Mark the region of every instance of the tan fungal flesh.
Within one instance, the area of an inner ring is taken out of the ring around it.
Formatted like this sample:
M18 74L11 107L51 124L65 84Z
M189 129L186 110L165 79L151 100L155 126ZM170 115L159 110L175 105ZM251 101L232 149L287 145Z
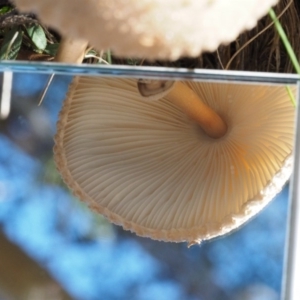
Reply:
M70 63L80 63L84 60L85 51L88 45L88 42L84 40L79 39L63 38L62 37L57 53L55 57L55 61L57 62Z
M204 103L194 91L185 84L178 82L162 80L147 80L139 79L137 85L138 90L143 99L153 101L164 98L176 105L179 108L190 118L196 122L207 134L209 136L213 138L219 138L225 135L227 130L227 126L220 116Z
M206 133L210 137L215 138L219 138L225 135L227 130L227 126L223 119L213 110L200 99L198 95L190 88L187 85L177 81L171 91L164 97L169 101L176 105L178 107L189 117L197 123Z
M164 98L159 101L151 102L143 101L137 90L135 80L78 77L74 80L60 116L56 138L55 159L58 167L65 181L78 197L87 202L92 208L105 215L113 222L133 231L140 235L167 241L183 241L196 242L226 233L243 223L260 210L279 192L291 173L291 154L293 142L294 109L284 87L208 83L184 83L194 90L205 103L222 116L228 126L227 134L219 139L209 138L198 125L173 104Z

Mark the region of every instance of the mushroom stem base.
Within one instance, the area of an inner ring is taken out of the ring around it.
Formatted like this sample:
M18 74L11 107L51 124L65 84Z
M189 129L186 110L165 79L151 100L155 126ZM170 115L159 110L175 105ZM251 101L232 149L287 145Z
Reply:
M84 40L80 39L75 39L64 37L63 37L61 41L59 46L58 51L55 57L55 61L59 62L68 63L80 63L84 60L85 51L88 45L88 42Z
M176 82L175 85L168 94L166 98L177 106L183 111L192 119L197 122L207 135L213 138L219 138L225 135L227 131L227 125L219 115L215 111L205 104L203 102L194 91L187 86L180 82Z

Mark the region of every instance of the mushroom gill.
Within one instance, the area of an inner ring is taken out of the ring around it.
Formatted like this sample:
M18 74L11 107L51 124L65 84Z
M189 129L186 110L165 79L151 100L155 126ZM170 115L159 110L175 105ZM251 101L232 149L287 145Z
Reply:
M239 226L263 208L280 190L291 174L291 156L293 144L294 120L294 110L284 86L272 86L220 83L194 82L182 82L197 93L201 99L224 119L228 127L226 134L218 139L209 138L202 129L179 109L165 98L152 102L143 101L137 89L137 80L87 77L77 77L71 85L59 119L55 141L55 158L58 169L66 183L80 199L86 202L93 209L104 215L111 221L142 236L147 236L158 240L195 243L224 234Z

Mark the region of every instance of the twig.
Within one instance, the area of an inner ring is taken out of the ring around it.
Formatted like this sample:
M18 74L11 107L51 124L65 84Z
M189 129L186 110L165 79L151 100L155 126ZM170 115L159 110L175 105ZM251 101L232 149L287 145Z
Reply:
M227 70L232 62L239 53L247 46L253 41L260 35L272 26L275 22L273 20L272 22L259 32L253 37L249 40L235 53L234 54L231 58L227 64L225 68ZM290 0L290 1L284 9L278 16L278 19L284 14L293 2L295 0Z
M6 14L0 17L0 29L1 29L14 26L17 25L24 25L39 24L39 22L37 20L30 16L26 15L14 15L14 14L7 16L7 14Z

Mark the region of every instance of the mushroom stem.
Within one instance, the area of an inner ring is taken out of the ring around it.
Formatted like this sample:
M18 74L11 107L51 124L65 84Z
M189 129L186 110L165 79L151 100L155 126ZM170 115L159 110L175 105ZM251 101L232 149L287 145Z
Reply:
M227 129L227 125L219 115L215 111L205 104L203 102L195 92L187 86L180 82L175 82L174 87L170 91L165 97L167 99L183 110L188 116L197 122L200 126L206 133L208 135L213 138L219 138L225 135Z
M60 42L60 44L58 50L54 59L54 61L64 63L78 63L78 64L82 63L82 62L84 58L86 49L88 45L88 42L84 40L78 39L73 39L65 37L63 37ZM49 78L45 88L42 93L39 99L38 106L40 106L53 80L54 76L54 74L52 74Z
M86 48L87 48L88 43L86 40L78 39L74 39L66 37L62 37L55 59L56 62L71 63L81 63L84 57Z

